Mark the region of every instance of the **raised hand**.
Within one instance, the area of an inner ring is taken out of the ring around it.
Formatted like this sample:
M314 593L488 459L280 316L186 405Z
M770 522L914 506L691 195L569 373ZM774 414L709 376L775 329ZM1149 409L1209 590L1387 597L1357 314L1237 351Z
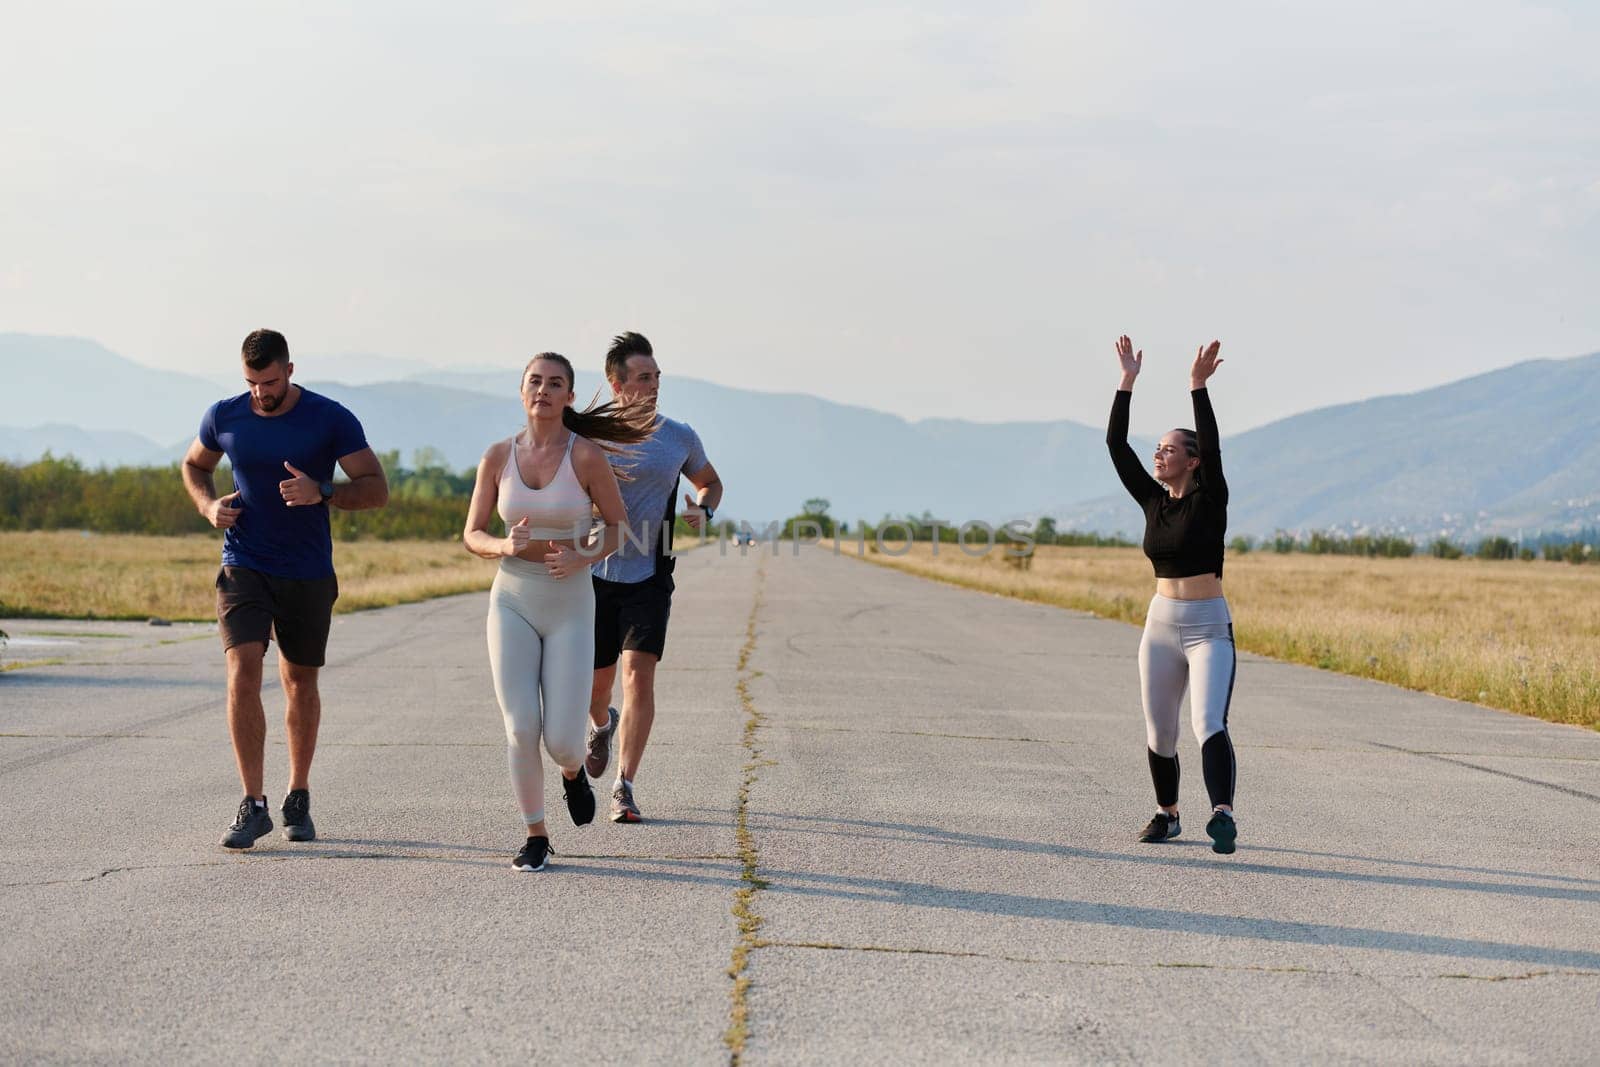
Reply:
M235 506L240 497L240 492L236 490L228 495L211 501L204 513L204 517L216 528L221 529L231 528L236 522L243 508Z
M1132 342L1128 336L1124 335L1116 342L1116 349L1122 369L1124 387L1131 388L1133 380L1139 373L1142 368L1142 350L1135 352Z
M686 493L684 499L686 507L683 516L685 522L694 530L700 530L704 524L704 511L691 494Z
M546 546L547 550L544 560L548 572L558 580L570 577L589 565L590 557L584 555L574 548L555 541L549 541Z
M506 556L517 556L528 546L530 539L528 518L525 516L508 528L508 534L503 543L502 554Z
M283 466L294 476L279 483L280 494L288 506L305 506L321 503L321 494L318 482L285 460Z
M1208 380L1225 360L1219 358L1220 341L1214 340L1209 345L1201 345L1191 369L1191 389L1204 388Z

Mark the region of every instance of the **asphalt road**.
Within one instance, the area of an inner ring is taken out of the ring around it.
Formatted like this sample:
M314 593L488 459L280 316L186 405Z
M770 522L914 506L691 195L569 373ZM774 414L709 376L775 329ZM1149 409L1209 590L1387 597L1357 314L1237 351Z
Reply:
M540 875L508 868L521 837L484 650L482 595L337 617L323 683L325 714L312 786L319 841L294 846L275 834L242 856L216 846L239 798L223 716L222 658L211 628L8 620L8 660L58 658L65 662L0 674L0 1061L556 1060L720 1063L742 1039L743 1062L1594 1062L1600 1019L1600 735L1254 657L1242 657L1231 718L1239 760L1240 851L1216 857L1205 844L1198 752L1185 736L1185 837L1161 847L1133 841L1153 809L1143 749L1132 627L930 583L867 564L784 547L780 556L696 551L682 558L655 735L636 785L645 825L572 827L550 782L555 865ZM268 789L276 809L286 772L277 687L269 689Z

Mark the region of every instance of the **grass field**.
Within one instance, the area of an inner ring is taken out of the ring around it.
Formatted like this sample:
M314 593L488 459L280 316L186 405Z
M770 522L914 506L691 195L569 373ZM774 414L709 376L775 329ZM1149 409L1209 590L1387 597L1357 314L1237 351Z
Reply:
M214 581L220 561L221 534L168 537L47 532L0 532L0 617L55 617L126 619L215 620ZM346 612L489 588L496 564L469 555L457 540L445 541L336 542L334 550L341 591L335 611Z
M1276 658L1378 680L1546 719L1600 729L1600 568L1547 562L1366 558L1293 554L1254 553L1227 559L1225 584L1240 648ZM1154 588L1150 565L1139 549L1040 547L1028 571L1005 564L999 551L973 559L953 545L916 544L903 556L888 555L907 547L886 542L884 553L868 552L864 559L970 588L1087 611L1140 625ZM841 551L854 555L858 546L846 540Z
M0 617L136 619L159 617L175 621L215 620L214 582L220 563L221 535L155 536L46 531L42 532L0 532ZM436 541L362 541L333 543L340 594L334 611L341 613L488 589L496 572L496 562L473 557L455 539ZM677 544L679 554L698 547L692 539Z

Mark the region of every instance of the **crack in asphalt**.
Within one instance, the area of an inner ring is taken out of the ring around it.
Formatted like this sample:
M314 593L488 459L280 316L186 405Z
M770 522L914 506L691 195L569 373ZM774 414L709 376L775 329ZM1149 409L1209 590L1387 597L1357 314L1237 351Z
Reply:
M748 824L750 794L757 780L759 768L774 765L757 745L757 735L765 719L755 704L748 684L763 674L748 667L757 642L757 617L763 602L766 574L764 561L756 573L756 588L747 623L746 640L738 656L736 689L746 717L741 737L748 754L738 792L735 813L735 835L741 863L740 886L735 892L732 913L737 920L739 936L732 950L726 973L733 983L730 992L729 1022L722 1039L729 1051L730 1067L740 1067L749 1033L749 1006L747 994L751 983L748 973L749 956L758 944L756 934L765 920L754 910L754 897L769 884L758 874L759 854Z
M1057 965L1106 968L1200 970L1226 972L1248 972L1367 978L1466 980L1492 982L1521 981L1550 977L1600 978L1600 971L1588 970L1547 969L1514 974L1478 975L1463 973L1426 974L1422 973L1393 974L1323 968L1168 961L1145 962L1026 956L926 947L757 939L754 948L781 948L976 959L1032 965Z
M0 883L0 889L92 884L114 874L224 867L250 863L315 862L338 860L368 861L374 860L459 861L477 858L486 850L476 850L472 853L453 851L359 852L346 850L322 852L309 851L296 854L274 853L256 853L251 850L241 850L238 854L224 858L188 863L133 865L105 868L95 873L72 878ZM700 863L711 862L734 863L740 861L740 855L728 853L669 855L563 852L560 857L566 860L621 861L648 863ZM499 866L498 862L483 860L487 864Z
M1377 748L1408 754L1471 769L1547 789L1584 800L1600 803L1600 795L1587 792L1566 786L1473 763L1460 759L1436 753L1409 749L1402 747L1373 741L1368 743Z

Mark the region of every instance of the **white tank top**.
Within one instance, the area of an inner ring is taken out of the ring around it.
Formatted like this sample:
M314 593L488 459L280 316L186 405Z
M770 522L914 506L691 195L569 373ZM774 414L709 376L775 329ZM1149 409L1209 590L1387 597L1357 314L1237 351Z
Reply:
M570 460L575 434L569 432L566 451L555 475L547 486L537 490L530 488L522 477L517 460L517 437L510 438L507 458L498 483L498 512L508 528L523 518L527 517L531 538L569 540L586 536L592 525L592 502L576 477Z

